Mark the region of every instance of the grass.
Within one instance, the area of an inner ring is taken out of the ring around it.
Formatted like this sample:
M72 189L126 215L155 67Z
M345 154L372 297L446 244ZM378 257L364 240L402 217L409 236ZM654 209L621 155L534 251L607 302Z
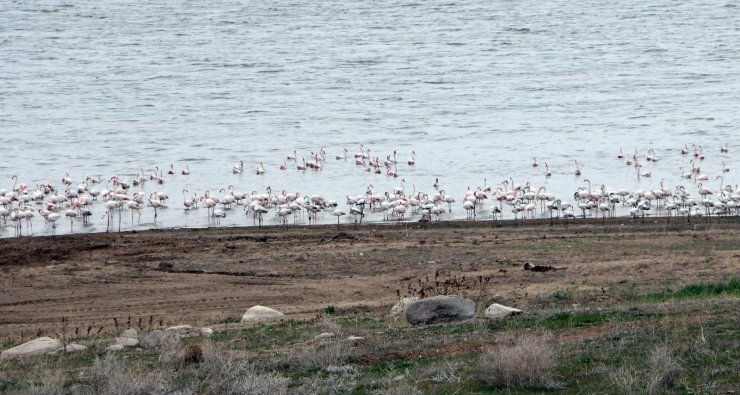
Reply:
M726 282L722 282L701 284L695 284L686 286L674 292L670 290L666 290L659 292L646 295L645 299L653 301L663 301L671 299L704 298L721 296L725 295L730 296L740 296L740 278L733 278Z
M222 325L210 339L186 338L173 349L161 351L128 349L111 356L104 351L108 339L69 339L91 346L88 350L74 354L43 356L0 362L0 392L41 393L120 393L124 390L158 393L168 390L179 393L344 393L364 394L471 393L540 393L547 390L568 393L619 393L726 392L739 387L740 336L737 313L738 279L723 282L688 285L674 292L646 292L638 286L613 287L609 292L623 302L601 302L587 293L568 291L568 302L553 298L554 304L533 303L522 315L500 320L477 320L413 327L402 319L376 315L349 315L337 309L336 313L312 320L269 323L247 328ZM364 336L366 342L354 343L345 341L348 335ZM314 336L324 332L337 334L332 339L316 340ZM578 311L565 307L579 301Z

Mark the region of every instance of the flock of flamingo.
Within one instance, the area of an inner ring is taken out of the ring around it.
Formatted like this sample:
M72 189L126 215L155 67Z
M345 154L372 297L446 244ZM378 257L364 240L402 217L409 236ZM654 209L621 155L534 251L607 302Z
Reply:
M667 187L661 179L659 188L644 190L617 189L603 184L596 186L586 177L572 196L557 196L527 182L521 185L508 178L495 185L488 185L484 178L482 186L469 187L458 195L468 220L505 219L507 211L515 221L547 217L554 218L615 217L621 206L632 217L657 216L682 216L688 220L698 216L740 215L740 188L724 183L724 177L730 170L725 161L713 181L720 181L718 189L705 185L713 179L701 169L705 156L702 147L685 145L677 151L687 161L686 170L680 167L681 177L692 184ZM175 174L190 176L189 164L179 171L171 164L167 170L156 168L147 173L143 169L130 179L115 175L106 179L88 176L75 182L68 172L61 179L61 185L49 181L32 186L13 176L11 189L0 188L0 226L4 228L13 224L15 236L32 235L34 218L43 217L45 231L54 236L63 216L69 221L70 233L74 231L76 222L85 230L96 217L106 221L106 231L120 231L124 216L132 225L140 223L143 210L150 212L155 225L160 210L168 209L168 202L173 198L162 191L147 191L148 185L161 185L174 179ZM434 222L451 215L458 200L440 187L439 177L431 186L432 192L417 191L415 185L410 191L402 177L397 186L390 191L377 191L371 183L361 192L336 201L318 194L308 195L284 190L278 193L268 187L264 193L238 191L234 185L222 188L217 193L207 190L199 194L184 190L181 208L188 211L205 208L208 226L220 226L227 213L241 211L256 225L263 226L265 216L273 213L275 222L287 227L290 222L316 224L319 216L327 212L336 218L338 227L344 217L351 223L361 223L365 215L382 214L382 221L407 221ZM397 159L395 151L382 160L361 144L359 151L351 155L346 148L332 158L337 161L352 161L364 171L399 178L399 166L415 166L417 162L413 151L405 161ZM297 151L288 154L279 166L279 170L320 171L328 161L324 148L299 158ZM652 148L642 155L636 148L634 154L625 154L621 148L614 158L635 169L636 178L653 177L652 171L643 171L642 160L657 163L660 159ZM244 161L232 165L232 174L241 174L245 171ZM254 169L255 175L264 175L267 169L260 160ZM552 178L553 172L546 161L542 175ZM573 175L580 177L583 171L576 160ZM729 148L726 144L719 148L720 155L728 155ZM531 165L535 168L540 166L535 158Z

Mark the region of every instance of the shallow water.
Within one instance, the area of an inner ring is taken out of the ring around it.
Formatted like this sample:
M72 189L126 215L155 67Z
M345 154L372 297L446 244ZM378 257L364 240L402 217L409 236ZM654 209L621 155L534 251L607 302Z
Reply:
M11 189L11 174L32 186L47 179L58 185L65 171L77 182L88 176L131 178L142 167L146 173L175 164L178 174L159 186L147 183L145 193L160 189L170 195L169 209L160 211L155 225L151 208L144 210L139 227L207 226L205 211L182 212L182 188L201 194L233 185L243 192L271 190L319 194L343 203L345 195L363 194L369 183L379 192L389 191L405 178L407 187L432 193L435 178L459 202L447 219L466 216L460 205L466 188L497 184L511 176L516 184L532 183L567 199L587 179L619 189L656 188L662 178L670 188L681 182L693 193L693 183L681 179L679 167L690 168L689 159L677 151L686 144L701 144L707 157L701 167L715 190L722 160L732 169L725 181L737 183L740 143L740 9L729 1L668 2L619 1L615 2L461 1L451 2L355 1L203 2L189 1L13 1L0 8L0 115L4 160L0 162L0 188ZM337 162L332 158L346 147L352 155L362 143L382 159L396 150L401 178L366 173L351 160ZM305 158L324 147L329 157L322 171L279 170L280 163L294 150ZM654 176L637 180L635 169L615 159L620 146L628 153L654 148L660 162L642 162ZM98 203L89 231L105 231L104 204ZM244 213L231 209L222 225L251 225ZM244 174L233 175L230 167L239 160L246 162ZM37 217L33 234L49 234ZM404 163L413 149L418 163L411 168ZM583 165L583 176L573 176L575 159ZM553 177L544 177L544 161L552 167ZM260 160L267 172L259 176L254 172ZM721 155L718 148L728 142L731 152ZM325 212L319 219L328 223L336 219ZM192 175L178 175L187 163ZM0 235L13 235L12 228L5 227ZM529 166L535 156L542 166ZM269 214L267 223L279 222ZM60 224L58 233L70 230Z

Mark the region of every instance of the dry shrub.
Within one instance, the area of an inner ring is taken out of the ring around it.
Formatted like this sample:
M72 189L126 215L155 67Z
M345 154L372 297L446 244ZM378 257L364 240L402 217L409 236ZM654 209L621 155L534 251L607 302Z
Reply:
M618 393L629 394L637 393L641 387L641 381L638 373L633 370L623 366L609 373L609 380L615 388L619 390Z
M408 380L407 376L401 375L393 376L393 372L391 371L386 379L382 380L379 384L379 387L371 392L374 395L423 395L423 392L413 383Z
M288 354L283 357L282 365L286 365L293 370L300 372L308 372L316 370L324 370L330 367L339 367L344 365L350 357L351 351L341 341L337 340L326 344L320 344Z
M457 362L452 362L446 360L440 363L431 365L427 369L427 374L432 381L442 383L462 383L462 376L460 373L461 364Z
M488 386L500 388L507 387L551 388L555 386L553 379L553 371L556 366L556 356L554 350L541 339L533 336L520 337L513 345L503 345L483 356L476 371L477 377Z
M159 373L155 372L147 374L143 373L135 374L121 363L112 353L108 353L103 359L97 358L89 372L89 380L87 384L74 389L73 393L80 393L120 395L155 394L165 392L167 386Z
M337 374L331 374L317 373L303 380L298 388L293 389L294 393L299 395L330 394L348 394L353 392L357 386L357 372L353 370Z
M622 393L643 393L654 394L673 387L676 374L682 369L678 361L674 356L673 349L669 346L664 344L658 346L652 351L648 360L648 368L643 372L623 366L613 372L609 376L610 382Z
M290 380L274 372L263 372L254 364L246 360L239 360L226 355L210 347L203 348L202 361L197 367L196 373L198 377L198 387L195 393L204 394L223 394L227 395L246 394L287 394Z
M649 359L650 370L648 378L647 387L649 393L655 393L662 389L673 387L675 376L681 369L679 362L674 356L673 349L669 346L664 344L656 347L652 352Z
M64 388L64 380L59 376L53 376L42 377L39 382L31 383L28 388L22 391L19 391L19 394L30 395L62 395L67 393Z

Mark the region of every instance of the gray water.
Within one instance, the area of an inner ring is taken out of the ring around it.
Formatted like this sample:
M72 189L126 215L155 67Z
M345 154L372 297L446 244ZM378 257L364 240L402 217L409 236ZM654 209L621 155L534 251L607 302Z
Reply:
M584 178L618 189L657 188L662 178L670 188L681 182L694 192L693 183L680 177L690 158L678 154L684 144L700 144L707 157L701 167L715 190L722 160L733 170L724 179L731 182L740 166L740 9L736 1L548 1L275 1L39 1L5 1L0 9L0 124L3 159L0 163L0 188L10 189L12 174L31 186L49 179L58 186L65 171L77 182L88 176L131 178L142 167L146 173L174 164L178 173L162 185L146 184L145 193L160 189L170 194L169 209L161 211L155 225L151 208L144 211L140 225L125 228L207 226L205 211L182 211L182 188L201 194L233 185L242 192L271 190L319 194L343 203L345 195L362 194L369 183L381 194L406 181L406 188L432 193L435 178L459 203L446 218L466 216L459 204L467 187L495 185L512 176L514 183L539 185L560 196L571 197ZM399 178L367 173L350 161L333 160L346 147L352 155L362 143L381 159L397 151ZM322 171L279 170L280 163L294 150L306 158L323 147L329 157ZM654 177L637 179L635 169L615 159L621 146L627 154L655 149L660 162L642 162ZM243 212L233 209L221 225L252 225ZM105 231L104 206L99 202L90 231ZM232 174L230 167L239 160L246 162L243 175ZM418 155L413 168L404 163L412 150ZM574 176L574 158L582 164L583 176ZM545 160L555 173L549 179L542 174ZM258 176L254 171L262 160L267 173ZM335 218L325 212L320 220L331 223ZM38 223L33 234L49 234ZM728 143L730 152L721 155L719 147ZM13 229L2 228L0 235L13 235ZM178 174L188 164L190 176ZM542 166L529 166L535 156Z

